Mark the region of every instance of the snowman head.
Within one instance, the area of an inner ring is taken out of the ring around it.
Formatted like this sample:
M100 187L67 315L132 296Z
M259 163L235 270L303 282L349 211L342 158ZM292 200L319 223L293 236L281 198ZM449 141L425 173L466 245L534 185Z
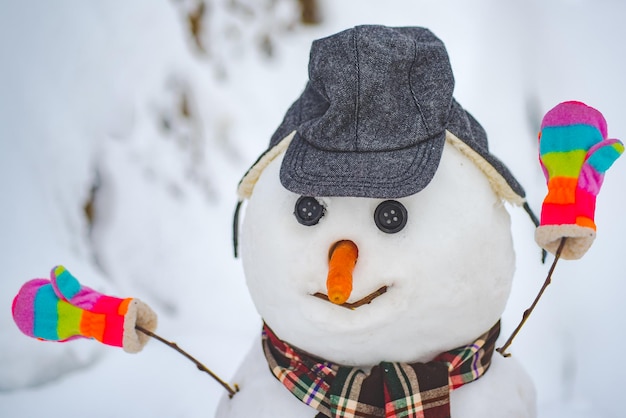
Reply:
M427 29L360 26L313 43L307 88L290 109L266 151L240 182L239 197L249 198L241 233L243 265L250 293L260 315L280 338L314 355L345 365L371 365L383 361L427 361L439 353L469 343L493 326L502 314L510 289L514 266L510 221L502 200L522 204L525 194L506 167L489 153L484 129L452 98L453 80L444 45ZM350 287L340 298L327 281L339 243L348 244Z

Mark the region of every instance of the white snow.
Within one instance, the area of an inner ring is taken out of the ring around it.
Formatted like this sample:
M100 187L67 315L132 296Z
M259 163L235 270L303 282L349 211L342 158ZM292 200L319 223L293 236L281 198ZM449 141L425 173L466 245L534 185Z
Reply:
M207 40L212 56L198 54L187 34L183 13L190 1L143 0L95 2L3 0L0 4L0 226L2 233L0 305L0 416L107 417L112 416L211 417L223 389L177 353L153 340L138 356L86 341L63 344L37 342L20 334L10 315L11 300L23 282L34 277L45 277L55 264L62 264L87 285L118 296L136 296L149 303L160 315L158 334L175 341L228 381L261 327L247 291L240 262L232 258L230 226L237 181L267 145L269 137L305 84L310 41L360 23L427 26L446 43L456 78L455 98L487 128L493 153L506 163L525 187L531 204L537 213L546 188L536 158L536 133L542 114L560 101L576 99L600 109L607 118L610 136L626 139L626 120L621 117L625 92L624 3L614 0L535 0L520 2L443 0L436 2L401 0L363 0L323 1L323 23L320 27L286 29L293 9L288 0L282 0L277 15L264 13L261 2L239 1L255 10L256 20L214 1ZM626 162L618 160L608 173L597 203L598 240L581 261L559 262L552 285L510 350L534 379L538 392L540 417L621 417L621 376L625 371L620 358L625 318L620 308L626 288L619 259L626 226L621 215L625 199L620 182L626 178ZM511 298L503 317L503 336L508 336L542 284L549 266L540 264L531 224L523 210L510 207L518 265ZM96 222L92 231L82 211L94 182L99 182ZM269 60L254 44L260 33L271 33L275 57ZM192 118L181 116L179 99L186 97Z

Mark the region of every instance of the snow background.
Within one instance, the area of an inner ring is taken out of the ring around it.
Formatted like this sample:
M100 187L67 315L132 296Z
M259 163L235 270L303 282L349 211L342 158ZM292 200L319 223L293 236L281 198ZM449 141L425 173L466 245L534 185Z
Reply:
M362 0L322 1L322 25L306 27L297 24L295 1L214 1L207 15L202 53L187 33L185 15L195 6L192 0L71 1L0 0L0 214L1 248L0 313L0 417L107 417L112 416L211 417L223 389L181 356L155 340L136 356L88 341L65 344L43 343L24 337L11 322L10 302L22 283L33 277L45 277L54 264L63 264L85 284L111 294L140 297L160 314L159 334L178 343L227 381L261 328L247 292L240 263L232 258L231 225L236 183L264 148L287 108L304 87L310 41L360 23L427 26L446 43L456 78L455 98L483 124L489 135L492 152L505 162L526 188L531 205L538 213L546 186L536 159L536 132L543 114L560 101L574 99L586 102L604 112L611 136L626 138L621 98L625 95L625 3L615 0L531 0L517 3L492 0L386 1ZM620 308L626 289L618 260L626 225L621 219L626 164L619 160L607 175L595 214L600 235L583 260L560 262L548 292L510 350L536 381L540 417L622 417L620 404L624 315ZM522 209L511 208L517 257L516 281L503 322L502 342L510 334L545 278L549 265L541 265L531 223ZM90 225L82 210L96 184L95 221Z

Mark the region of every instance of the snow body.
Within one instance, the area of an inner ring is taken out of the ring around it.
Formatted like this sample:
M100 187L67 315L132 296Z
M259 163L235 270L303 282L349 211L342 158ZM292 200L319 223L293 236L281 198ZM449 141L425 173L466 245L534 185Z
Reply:
M505 307L510 291L515 264L509 215L482 172L453 146L446 144L439 168L430 184L418 194L398 199L408 210L408 223L402 231L394 234L382 233L373 221L374 210L384 199L341 197L316 197L325 207L325 215L316 226L303 226L293 217L294 205L299 196L285 189L279 182L280 157L271 163L261 175L248 205L242 227L242 257L248 287L258 312L278 337L311 354L341 364L368 368L382 361L414 362L430 360L440 353L471 342L498 321ZM491 369L479 380L454 391L451 396L451 411L454 418L516 417L527 418L536 416L533 384L515 360L495 354ZM272 375L263 356L259 336L234 378L242 390L235 397L222 399L216 416L220 418L267 417L315 417L316 411L297 400ZM348 302L359 300L385 284L389 290L366 305L350 310L312 296L316 292L325 293L329 248L339 240L352 240L359 247L359 257L354 272L354 289Z

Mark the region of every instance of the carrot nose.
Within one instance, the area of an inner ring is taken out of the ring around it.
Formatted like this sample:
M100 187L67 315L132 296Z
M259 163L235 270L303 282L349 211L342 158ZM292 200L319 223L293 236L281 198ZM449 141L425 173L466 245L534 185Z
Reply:
M346 302L350 296L352 289L352 273L358 257L358 248L354 242L347 240L343 240L336 243L332 246L330 251L329 266L327 281L327 287L328 297L331 302L340 305Z

